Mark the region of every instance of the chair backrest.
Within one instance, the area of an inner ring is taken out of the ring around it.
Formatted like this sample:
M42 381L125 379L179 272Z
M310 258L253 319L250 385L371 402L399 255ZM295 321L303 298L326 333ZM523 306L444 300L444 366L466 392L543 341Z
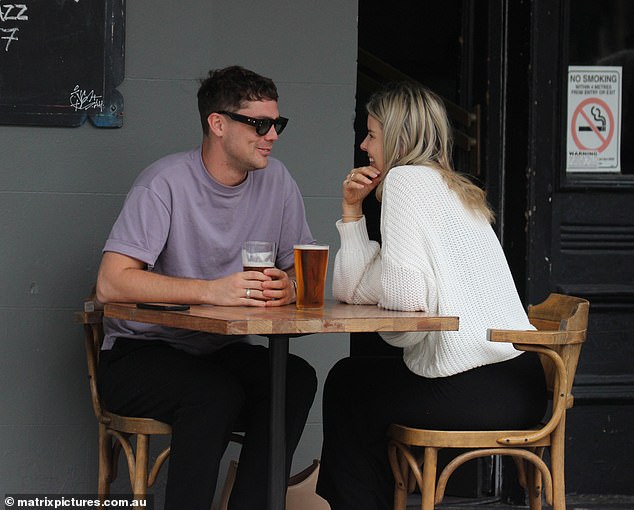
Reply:
M84 325L85 337L85 345L92 405L96 418L103 423L107 423L108 419L104 417L102 405L98 390L98 371L99 355L103 339L103 312L99 310L90 311L77 312L76 316L76 320Z
M560 389L566 394L567 407L571 407L573 402L571 392L582 345L586 338L589 309L589 302L581 298L558 294L550 294L545 301L537 305L529 306L528 314L530 322L539 330L546 331L559 331L566 334L554 337L549 347L557 353L563 362L566 376L565 388ZM546 377L547 384L549 391L556 391L554 386L556 367L552 359L544 355L540 354Z

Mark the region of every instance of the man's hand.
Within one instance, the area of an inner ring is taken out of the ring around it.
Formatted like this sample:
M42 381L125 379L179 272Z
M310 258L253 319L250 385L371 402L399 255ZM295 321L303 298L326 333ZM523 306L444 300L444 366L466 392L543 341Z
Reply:
M209 286L209 293L203 300L204 303L222 306L265 306L266 302L272 298L265 296L265 289L263 285L271 280L271 276L268 276L259 271L245 271L231 274L231 275L207 282Z
M264 274L272 279L271 280L262 282L262 286L263 290L262 294L266 302L266 306L281 306L293 303L295 300L295 287L287 272L276 268L269 268L264 270Z

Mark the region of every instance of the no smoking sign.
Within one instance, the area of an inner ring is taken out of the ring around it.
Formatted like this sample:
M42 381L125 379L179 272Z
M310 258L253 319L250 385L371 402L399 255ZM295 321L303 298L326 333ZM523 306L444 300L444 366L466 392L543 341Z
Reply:
M620 119L621 97L621 67L601 67L586 66L569 68L568 79L567 165L567 172L620 172Z

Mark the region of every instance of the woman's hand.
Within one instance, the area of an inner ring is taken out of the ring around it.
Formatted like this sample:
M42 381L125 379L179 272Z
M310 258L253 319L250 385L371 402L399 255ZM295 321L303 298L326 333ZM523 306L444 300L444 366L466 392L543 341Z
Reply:
M362 216L362 202L378 185L380 181L380 173L375 167L369 166L365 166L356 168L350 171L343 182L342 190L343 192L343 199L342 204L344 220L348 217Z

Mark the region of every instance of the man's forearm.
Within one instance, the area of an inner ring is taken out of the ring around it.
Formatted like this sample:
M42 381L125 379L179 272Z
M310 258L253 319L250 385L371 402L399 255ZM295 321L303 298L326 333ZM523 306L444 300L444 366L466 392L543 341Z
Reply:
M203 280L179 278L157 274L141 269L130 268L121 271L118 275L100 275L97 284L97 297L100 302L163 302L197 304L206 302L205 295L211 283Z

